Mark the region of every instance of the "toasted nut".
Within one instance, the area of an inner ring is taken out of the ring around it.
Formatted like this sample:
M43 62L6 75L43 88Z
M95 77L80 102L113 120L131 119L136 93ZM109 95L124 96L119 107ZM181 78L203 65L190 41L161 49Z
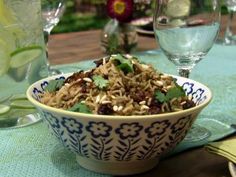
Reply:
M141 108L141 110L149 109L149 107L145 105L142 105Z
M113 95L111 95L111 98L113 99L117 98Z
M107 64L106 63L106 58L104 56L103 61L103 65Z
M164 85L162 81L155 81L155 83L156 85L161 87L162 86Z
M123 108L123 106L119 106L117 111L121 111Z
M144 64L141 64L142 68L146 70L147 68L148 70L149 66Z
M100 101L100 96L99 94L96 98L96 101L94 102L99 103Z
M93 81L89 78L83 78L84 81L88 82L92 82Z
M105 100L106 101L102 101L101 104L107 104L111 103L111 101Z
M116 106L113 106L113 109L115 112L118 111L118 106L114 105Z
M126 54L125 57L129 59L132 59L134 57L128 54Z
M192 95L189 95L188 98L190 100L192 100Z
M146 101L143 101L139 102L140 105L142 105L146 104Z
M165 75L161 75L161 79L170 79L172 77L168 75L163 74Z
M186 101L184 101L179 104L182 106L187 103L186 102Z

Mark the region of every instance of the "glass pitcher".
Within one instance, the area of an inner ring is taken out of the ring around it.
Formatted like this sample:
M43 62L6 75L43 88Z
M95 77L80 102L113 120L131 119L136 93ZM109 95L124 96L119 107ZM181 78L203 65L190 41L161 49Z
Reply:
M13 127L30 123L39 120L31 114L35 112L34 107L28 103L24 95L28 86L32 83L44 77L48 76L45 48L45 44L43 36L41 10L41 0L0 0L0 128L5 127Z

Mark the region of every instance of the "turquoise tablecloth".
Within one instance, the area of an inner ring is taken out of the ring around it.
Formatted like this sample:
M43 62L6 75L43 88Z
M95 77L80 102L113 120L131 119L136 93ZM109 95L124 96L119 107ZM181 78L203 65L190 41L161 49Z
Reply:
M75 156L70 152L63 148L59 142L49 132L46 126L41 122L24 128L5 130L0 130L0 177L54 177L107 177L109 176L95 173L82 168L76 163ZM213 99L209 106L202 112L195 123L205 127L211 131L211 136L203 141L199 141L192 143L185 141L178 145L171 155L193 147L200 146L210 141L218 140L235 132L235 130L229 125L236 124L236 46L225 46L215 45L204 59L192 70L191 78L207 85L213 92ZM148 52L136 53L135 55L139 56L142 61L153 64L155 67L164 72L173 74L177 74L174 65L168 61L160 51L146 51ZM73 69L87 69L91 67L92 61L87 61L68 65L58 66L62 71L67 72Z

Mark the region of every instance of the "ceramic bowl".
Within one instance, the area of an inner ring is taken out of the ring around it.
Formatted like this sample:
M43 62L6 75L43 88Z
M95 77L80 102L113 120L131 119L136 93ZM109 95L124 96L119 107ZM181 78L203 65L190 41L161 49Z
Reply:
M193 101L198 105L189 109L177 112L154 115L138 116L109 116L78 113L58 109L47 106L38 102L39 94L43 93L45 87L50 80L67 78L70 74L50 77L39 81L31 85L27 91L28 100L33 103L41 114L44 121L52 132L64 146L75 153L78 163L85 168L97 172L115 175L126 175L135 174L147 171L151 169L158 164L160 157L175 147L184 138L197 116L201 111L210 101L212 97L210 89L204 85L196 81L180 77L174 76L177 80L177 83L183 87L187 94L192 96Z

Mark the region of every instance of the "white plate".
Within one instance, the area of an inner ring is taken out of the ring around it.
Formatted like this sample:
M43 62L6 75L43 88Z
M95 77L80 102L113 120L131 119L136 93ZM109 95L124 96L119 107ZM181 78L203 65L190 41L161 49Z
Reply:
M233 162L229 162L228 165L230 173L232 177L236 177L236 166Z
M154 32L153 31L145 30L139 27L137 27L136 30L138 33L146 35L150 35L154 36Z
M144 17L142 18L136 19L132 21L131 20L131 24L132 24L136 27L136 31L140 34L147 35L152 35L153 37L154 33L152 30L149 30L143 29L143 26L147 25L153 21L153 17Z
M131 23L135 26L143 26L148 24L152 22L153 21L153 17L145 17L137 19L131 21Z

